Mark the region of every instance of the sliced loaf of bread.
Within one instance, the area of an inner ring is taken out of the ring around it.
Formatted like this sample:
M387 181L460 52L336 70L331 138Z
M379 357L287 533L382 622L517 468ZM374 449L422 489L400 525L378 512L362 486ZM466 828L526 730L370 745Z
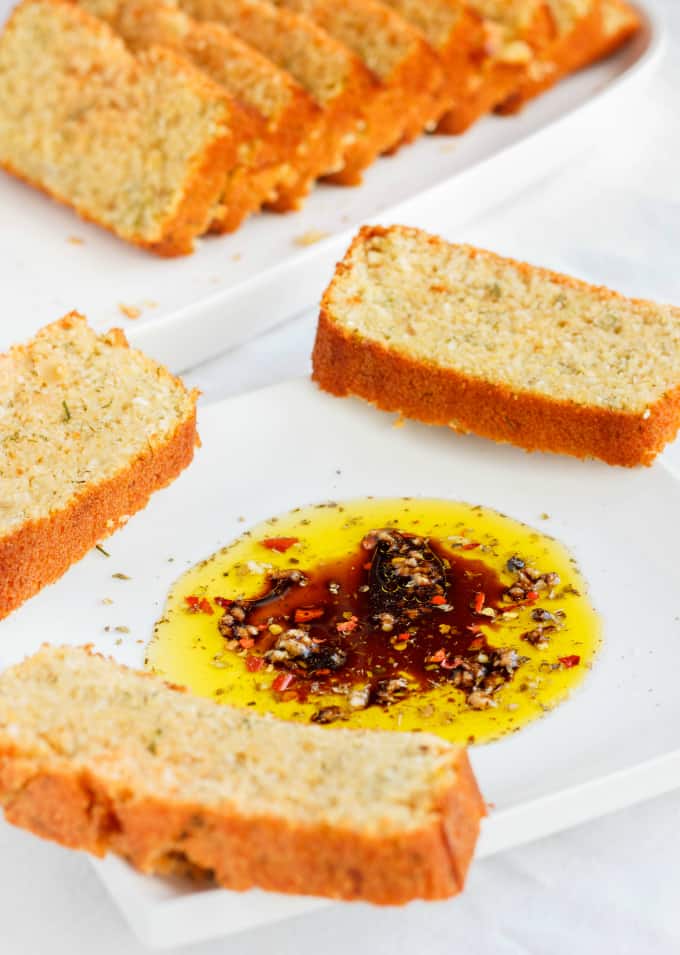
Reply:
M191 252L194 237L204 232L223 191L228 171L238 166L239 120L223 92L189 64L168 50L152 49L135 58L107 25L66 0L21 0L0 37L0 165L74 208L82 216L101 224L123 238L167 256Z
M464 750L430 735L330 729L284 722L190 696L149 675L135 672L79 648L43 648L37 655L0 675L0 801L7 820L45 838L99 855L115 851L144 872L210 874L224 887L241 891L255 886L275 891L390 904L452 896L462 888L485 810Z
M187 58L217 83L245 109L253 129L250 141L241 144L242 169L231 176L211 225L213 232L233 231L248 213L292 190L290 205L295 208L309 191L316 176L310 175L301 183L296 172L300 154L304 157L309 142L319 135L321 110L287 72L283 71L220 24L196 21L175 6L160 0L79 0L80 4L92 13L105 19L122 37L133 52L139 52L157 45L168 47Z
M322 388L336 395L359 395L385 410L524 447L601 459L613 465L648 465L680 428L680 308L625 297L607 289L463 245L453 245L413 228L364 228L355 239L323 298L313 358L313 376Z
M0 469L0 618L59 577L99 541L112 533L147 503L151 493L172 481L191 461L197 440L195 417L196 393L187 392L180 381L140 352L128 348L123 332L116 330L97 336L83 317L73 313L40 331L27 345L15 347L0 357L0 445L3 454Z
M282 69L287 70L323 110L323 122L319 137L308 144L307 167L318 175L339 172L344 168L346 155L360 136L365 124L365 115L380 87L379 82L354 53L307 18L287 9L280 8L260 0L177 0L182 9L198 19L222 23Z
M366 126L346 155L344 169L333 177L335 182L352 183L360 180L360 173L382 153L394 150L402 143L414 141L428 126L433 126L449 105L444 86L444 72L439 58L422 33L385 5L374 0L345 0L340 5L334 0L274 0L277 6L286 7L306 16L353 51L380 80L383 86L370 103L365 118Z

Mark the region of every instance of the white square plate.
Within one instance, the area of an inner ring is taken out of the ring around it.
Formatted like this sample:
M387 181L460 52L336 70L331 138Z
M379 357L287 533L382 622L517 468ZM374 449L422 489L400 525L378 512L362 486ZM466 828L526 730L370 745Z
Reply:
M410 422L395 430L394 419L356 400L341 400L322 394L309 381L295 381L201 409L202 446L192 466L106 544L110 558L95 551L0 625L0 668L20 659L44 642L90 643L137 667L171 582L187 566L212 553L244 530L241 514L249 524L302 504L359 497L415 495L451 498L487 505L533 525L545 511L552 517L540 526L564 542L577 557L605 623L605 645L583 687L563 706L517 734L472 751L473 763L486 799L496 806L485 824L478 854L485 855L544 835L680 785L680 694L676 691L680 663L680 563L677 558L677 529L680 525L680 483L664 465L629 471L557 456L533 454ZM326 902L257 892L196 891L178 883L141 876L116 859L97 864L99 872L140 937L152 946L179 945L299 914ZM122 636L103 627L128 626L131 634ZM111 577L122 571L132 580Z
M0 171L0 275L5 313L13 318L0 324L0 350L31 336L42 326L74 308L86 314L98 330L122 323L132 343L179 372L270 328L316 302L358 225L365 222L401 223L447 233L451 239L463 223L514 194L607 135L607 123L618 123L630 104L630 99L659 60L664 38L664 26L640 5L644 25L638 36L614 57L569 79L528 106L518 117L487 117L463 137L424 137L392 158L381 158L368 172L361 188L317 187L302 213L285 216L266 214L254 217L235 235L202 239L194 256L164 261L126 244L93 225L80 221L73 212ZM312 231L329 236L306 248L296 241ZM141 317L132 322L120 312L119 305L141 307ZM12 0L0 0L0 21ZM82 239L83 245L70 244L68 237Z

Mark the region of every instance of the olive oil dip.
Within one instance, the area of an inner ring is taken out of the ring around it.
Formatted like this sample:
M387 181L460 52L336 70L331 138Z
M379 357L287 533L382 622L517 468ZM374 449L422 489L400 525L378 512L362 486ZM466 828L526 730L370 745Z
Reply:
M305 507L262 523L186 573L174 584L148 649L147 666L165 679L220 702L303 722L391 730L428 731L459 743L485 742L517 730L565 700L588 673L601 640L601 623L588 598L586 584L573 558L559 542L522 523L483 507L439 499L367 499Z

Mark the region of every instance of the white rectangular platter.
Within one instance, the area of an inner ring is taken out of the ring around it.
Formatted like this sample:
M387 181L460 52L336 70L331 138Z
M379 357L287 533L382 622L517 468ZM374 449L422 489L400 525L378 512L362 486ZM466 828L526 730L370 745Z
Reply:
M567 80L513 118L487 117L463 137L428 136L391 158L380 159L368 172L363 186L352 190L319 185L301 213L287 216L258 215L233 236L205 238L193 256L164 261L123 243L7 175L0 173L0 280L6 317L0 325L0 350L33 334L40 326L75 308L86 314L98 329L122 324L132 342L179 372L262 332L318 301L334 266L359 224L372 221L415 225L456 238L465 222L519 191L606 134L608 124L619 122L633 96L660 58L664 25L644 10L644 29L628 46L610 59ZM140 308L141 316L132 322L119 306ZM327 238L307 246L298 243L312 232ZM9 8L8 0L0 0L0 21Z
M375 495L444 497L488 505L533 525L547 512L540 528L564 542L578 559L604 621L606 642L582 688L564 705L519 733L471 751L482 792L494 807L484 826L478 855L488 855L680 786L680 696L676 691L680 660L680 565L677 560L677 529L680 524L680 482L665 465L629 471L555 456L534 454L410 422L397 430L393 418L358 401L333 399L301 379L201 409L199 424L203 445L191 467L106 544L110 558L94 550L62 578L0 624L0 669L37 649L42 642L89 644L131 665L141 666L146 645L170 584L182 570L229 542L250 524L299 505ZM135 931L150 946L180 945L290 917L329 903L257 892L196 891L185 885L141 876L114 858L96 867ZM120 625L131 628L123 637L112 628ZM113 578L123 571L131 580Z

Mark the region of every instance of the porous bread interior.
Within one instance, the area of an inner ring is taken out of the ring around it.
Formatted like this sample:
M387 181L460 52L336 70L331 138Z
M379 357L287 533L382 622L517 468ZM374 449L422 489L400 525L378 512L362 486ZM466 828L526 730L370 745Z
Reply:
M325 824L379 836L418 829L435 818L444 794L455 784L458 749L430 735L326 729L281 721L215 703L170 689L157 678L124 668L80 648L44 648L37 655L0 676L0 746L9 744L24 757L45 766L64 757L73 773L85 772L105 781L117 793L200 805L253 818L279 816L283 822L304 825Z
M78 0L79 5L95 15L106 19L134 51L143 50L154 44L166 45L183 53L197 66L226 88L230 94L256 109L268 119L276 119L291 103L291 80L286 74L220 24L198 23L174 5L156 0Z
M606 290L567 280L562 282L539 269L524 268L492 254L462 245L451 245L414 229L396 228L358 242L327 293L326 307L331 318L357 337L377 343L417 361L449 369L473 378L495 382L518 392L528 392L602 408L643 414L669 390L680 386L680 308L625 298Z
M540 7L547 4L549 8L558 33L567 33L577 21L588 14L596 0L428 0L427 4L418 0L383 0L411 22L418 26L437 49L442 49L450 42L463 11L467 8L486 20L493 42L488 52L493 59L504 58L503 45L521 40L521 33L530 26ZM500 49L494 48L500 43Z
M81 316L73 315L40 331L27 346L18 346L0 357L0 534L6 534L27 521L40 519L68 505L81 491L110 478L129 465L136 455L164 444L179 424L193 414L194 398L180 383L147 356L124 345L119 334L97 336Z
M543 5L549 8L558 33L565 33L572 29L577 21L588 15L597 0L465 0L468 6L484 17L520 31L529 27L540 6Z
M136 60L107 26L68 4L36 1L22 5L14 14L0 41L0 163L7 162L12 168L128 238L153 242L162 238L164 225L180 207L188 180L208 144L223 134L228 112L221 98L206 94L193 71L181 69L175 60L155 49Z
M464 5L460 0L428 0L424 2L420 0L383 0L387 5L400 14L409 22L416 25L435 48L441 48L448 42L453 31L459 22Z
M345 0L341 4L335 0L272 0L278 7L286 7L307 16L341 42L346 44L381 80L388 80L394 72L412 53L419 37L406 22L394 16L380 4L376 4L371 0Z
M259 0L179 0L179 4L187 13L201 20L210 20L225 24L243 40L271 59L277 66L288 71L322 105L329 103L343 92L350 74L351 62L349 52L308 20Z

